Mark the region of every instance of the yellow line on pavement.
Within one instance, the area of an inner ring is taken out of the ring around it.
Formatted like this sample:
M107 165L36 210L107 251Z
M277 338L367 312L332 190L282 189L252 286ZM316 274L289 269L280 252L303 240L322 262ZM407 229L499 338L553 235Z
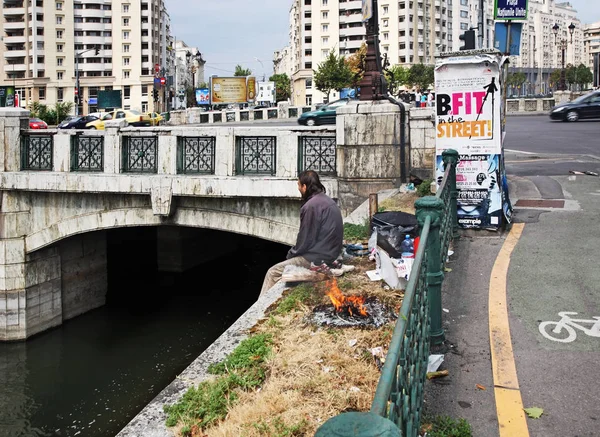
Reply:
M491 355L496 405L500 437L528 437L529 433L520 393L513 351L509 323L506 290L507 292L507 276L511 255L523 231L524 224L513 224L512 229L505 241L496 260L491 274L489 290L489 324Z

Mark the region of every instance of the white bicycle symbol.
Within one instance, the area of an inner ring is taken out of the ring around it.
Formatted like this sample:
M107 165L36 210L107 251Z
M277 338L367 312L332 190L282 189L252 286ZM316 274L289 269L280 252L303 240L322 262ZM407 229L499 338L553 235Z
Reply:
M575 312L559 312L558 314L561 318L559 322L549 321L540 323L539 328L540 333L549 340L565 343L573 342L576 338L576 333L575 328L580 330L591 337L600 337L600 317L595 317L591 320L579 319L573 319L569 316L579 314ZM590 328L580 325L582 324L593 324Z

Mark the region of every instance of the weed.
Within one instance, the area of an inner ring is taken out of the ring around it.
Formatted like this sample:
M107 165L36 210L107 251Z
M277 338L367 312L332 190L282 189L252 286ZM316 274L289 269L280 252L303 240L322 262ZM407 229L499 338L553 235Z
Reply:
M220 363L210 365L208 370L211 374L219 375L215 380L202 382L196 387L191 387L176 404L163 407L167 415L166 425L171 427L179 423L183 423L182 435L190 435L192 424L203 429L225 418L229 407L237 398L235 389L242 389L247 390L259 386L266 379L266 367L263 363L271 353L271 336L267 334L259 334L242 341L235 350Z
M464 419L454 419L448 416L438 416L422 427L427 430L427 437L472 437L472 430L470 424Z
M291 425L286 425L280 417L276 417L268 423L264 421L258 423L254 423L250 425L262 434L260 435L272 437L294 437L305 436L307 424L306 419Z
M431 179L425 179L427 180L423 180L421 184L417 187L417 194L420 198L421 197L432 195L431 190L431 183L434 181Z
M308 304L315 303L315 299L316 299L313 286L308 284L301 284L292 289L281 301L281 302L273 312L276 315L283 315L300 308L301 304Z
M347 241L359 241L364 240L369 238L370 234L370 225L368 217L363 224L358 224L344 223L344 239Z
M342 291L346 291L351 290L355 287L354 283L350 280L346 278L338 278L338 288Z

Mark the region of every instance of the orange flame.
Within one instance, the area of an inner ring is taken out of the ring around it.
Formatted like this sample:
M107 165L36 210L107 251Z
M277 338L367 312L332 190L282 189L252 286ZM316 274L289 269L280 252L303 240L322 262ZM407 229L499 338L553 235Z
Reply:
M326 287L325 294L329 297L337 312L346 312L353 316L355 311L360 315L366 317L368 314L364 305L365 301L365 297L353 296L346 297L342 293L337 284L337 278L332 278L326 282Z

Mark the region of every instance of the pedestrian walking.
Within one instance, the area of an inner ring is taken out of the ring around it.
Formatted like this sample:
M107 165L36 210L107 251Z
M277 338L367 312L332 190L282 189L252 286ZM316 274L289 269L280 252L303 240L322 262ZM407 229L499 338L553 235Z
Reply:
M427 105L428 107L432 107L433 105L433 93L431 92L430 91L427 95Z
M417 109L418 108L421 106L421 93L418 89L415 94L415 100Z
M326 193L326 189L322 184L316 171L308 170L300 173L297 183L303 202L300 212L300 227L295 246L290 249L285 261L276 264L267 271L261 291L261 295L270 289L280 280L286 266L293 265L319 271L326 266L338 267L334 263L341 253L343 242L343 221L341 211L335 202Z

